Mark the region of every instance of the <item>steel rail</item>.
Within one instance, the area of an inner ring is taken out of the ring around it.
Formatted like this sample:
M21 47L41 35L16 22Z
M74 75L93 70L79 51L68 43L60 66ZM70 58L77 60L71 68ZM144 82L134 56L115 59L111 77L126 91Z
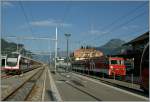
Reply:
M144 93L143 91L138 90L131 88L130 88L126 86L120 85L116 83L105 80L101 79L98 77L97 77L90 75L85 74L78 72L71 72L74 73L88 77L93 78L91 79L95 79L105 84L111 85L115 87L120 88L124 90L126 90L133 93L138 94L145 97L149 97L149 95Z
M28 96L29 96L33 89L36 84L37 81L42 74L44 69L43 67L42 69L40 69L29 78L14 90L8 95L1 100L4 101L23 101L27 100ZM21 93L23 92L23 94ZM27 92L24 92L25 91ZM22 94L22 97L21 95Z

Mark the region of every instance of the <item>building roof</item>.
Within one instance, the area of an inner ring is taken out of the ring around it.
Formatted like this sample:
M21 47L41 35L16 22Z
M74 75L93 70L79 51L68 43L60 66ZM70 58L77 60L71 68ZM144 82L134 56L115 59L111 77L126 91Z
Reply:
M145 40L149 40L149 31L146 32L140 36L132 40L131 41L124 44L122 45L127 45L140 42Z
M74 51L74 56L75 58L79 58L82 59L83 57L83 59L87 58L96 57L102 56L103 54L101 51L90 48L88 49L78 49Z

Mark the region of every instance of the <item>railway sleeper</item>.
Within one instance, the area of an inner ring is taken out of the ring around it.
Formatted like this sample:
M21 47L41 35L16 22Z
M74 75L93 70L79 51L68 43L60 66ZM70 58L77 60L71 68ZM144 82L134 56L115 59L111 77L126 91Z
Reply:
M5 98L4 97L3 101L23 101L27 100L28 97L32 91L32 90L36 84L37 81L42 74L43 72L43 70L41 69L36 73L28 80L22 85L20 86Z

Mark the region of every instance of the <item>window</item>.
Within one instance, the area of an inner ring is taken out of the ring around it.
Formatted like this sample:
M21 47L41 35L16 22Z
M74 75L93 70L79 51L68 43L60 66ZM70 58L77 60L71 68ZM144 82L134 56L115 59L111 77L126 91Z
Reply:
M16 66L18 58L18 54L9 54L7 57L7 65L10 66Z
M117 64L117 60L111 60L111 64Z
M124 61L122 60L118 60L118 64L121 65L125 64L124 63Z

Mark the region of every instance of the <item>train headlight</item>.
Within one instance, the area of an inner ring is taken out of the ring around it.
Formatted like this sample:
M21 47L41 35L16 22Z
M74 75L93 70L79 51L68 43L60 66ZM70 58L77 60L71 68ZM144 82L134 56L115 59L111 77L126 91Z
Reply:
M111 70L113 67L114 66L110 66Z

